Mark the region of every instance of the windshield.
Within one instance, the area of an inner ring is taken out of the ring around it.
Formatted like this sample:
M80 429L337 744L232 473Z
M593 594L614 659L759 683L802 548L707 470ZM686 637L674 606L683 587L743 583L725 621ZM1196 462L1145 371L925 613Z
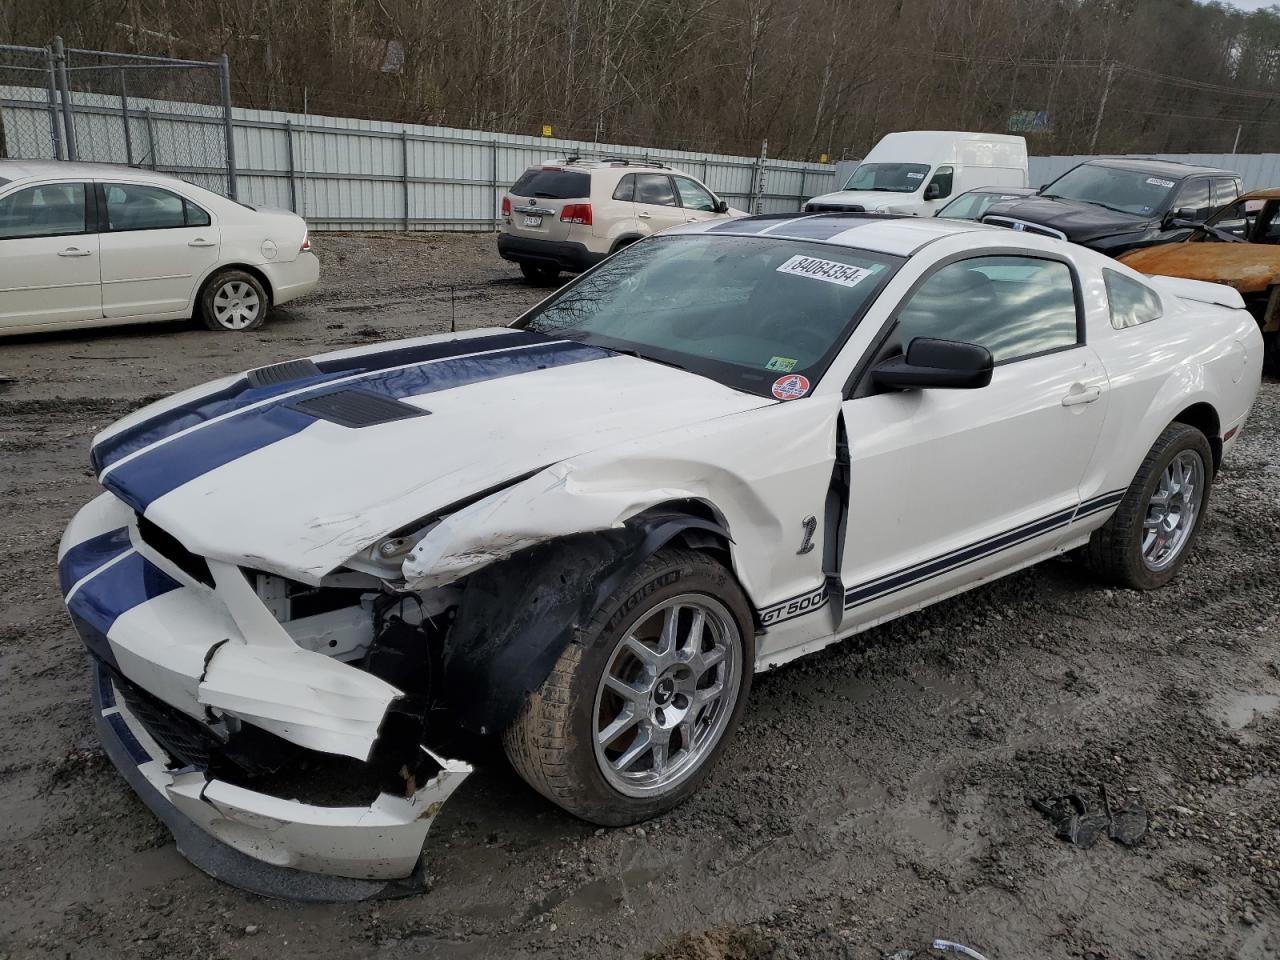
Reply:
M966 220L980 220L991 206L997 203L1020 198L1019 194L975 192L964 193L949 203L938 212L937 216L946 218Z
M868 163L859 165L845 185L845 190L855 190L912 193L922 186L930 170L929 165L914 163Z
M798 374L813 388L882 285L902 262L900 258L832 245L755 237L698 235L654 238L626 248L527 314L516 326L644 357L709 377L736 389L770 397L774 383Z
M1071 170L1044 188L1041 195L1053 199L1064 199L1087 203L1123 213L1146 216L1163 208L1176 185L1176 181L1142 172L1092 164L1084 164Z

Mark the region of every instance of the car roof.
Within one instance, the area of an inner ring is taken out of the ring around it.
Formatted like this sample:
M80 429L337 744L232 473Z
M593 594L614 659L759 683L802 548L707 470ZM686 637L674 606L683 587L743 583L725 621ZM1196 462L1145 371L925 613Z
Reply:
M986 235L1001 228L975 222L926 217L861 213L825 213L789 214L768 214L729 220L702 221L668 229L663 234L709 233L717 235L748 236L817 241L897 256L908 256L934 240L965 233L981 233Z
M1261 190L1253 191L1241 195L1237 200L1263 200L1280 199L1280 188L1269 188Z
M0 159L0 178L15 181L27 179L62 178L96 179L125 176L130 179L151 180L158 182L171 183L180 179L170 174L121 164L78 162L52 160Z
M962 194L957 195L956 200L961 196L972 194L1017 195L1019 196L1035 194L1037 188L1025 187L1007 187L991 185L968 189Z
M1239 177L1239 173L1221 168L1189 164L1178 161L1139 157L1104 157L1085 161L1086 165L1104 166L1138 172L1160 175L1166 178L1180 179L1195 175L1218 175Z

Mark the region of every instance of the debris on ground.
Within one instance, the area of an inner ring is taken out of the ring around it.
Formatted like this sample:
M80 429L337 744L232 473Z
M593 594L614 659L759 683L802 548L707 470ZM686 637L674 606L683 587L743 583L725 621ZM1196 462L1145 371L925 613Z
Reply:
M1100 788L1101 807L1092 806L1086 798L1077 793L1032 800L1032 806L1054 823L1056 836L1082 848L1090 848L1104 835L1126 846L1136 846L1145 834L1149 823L1149 814L1144 808L1131 804L1119 810L1113 810L1105 786Z
M988 960L985 956L977 951L960 943L943 939L935 939L931 945L934 950L946 952L953 952L971 958L971 960Z

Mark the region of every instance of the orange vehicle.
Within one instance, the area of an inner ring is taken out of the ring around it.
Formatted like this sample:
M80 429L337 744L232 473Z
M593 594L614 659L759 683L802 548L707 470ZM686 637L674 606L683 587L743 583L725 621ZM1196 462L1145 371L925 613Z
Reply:
M1142 248L1122 255L1117 259L1144 273L1223 283L1238 290L1261 326L1264 338L1266 369L1273 375L1280 374L1280 188L1246 193L1220 209L1184 241Z

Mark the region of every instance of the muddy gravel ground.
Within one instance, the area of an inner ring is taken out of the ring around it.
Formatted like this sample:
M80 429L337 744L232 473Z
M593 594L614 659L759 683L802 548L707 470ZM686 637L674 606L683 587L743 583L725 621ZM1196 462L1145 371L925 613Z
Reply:
M414 899L352 906L306 906L260 899L217 883L191 867L105 759L92 732L86 663L59 602L54 573L57 538L74 511L97 491L86 458L92 433L146 400L233 371L342 345L449 329L452 303L459 329L507 321L540 296L494 255L492 236L317 237L324 287L249 335L215 335L180 325L2 342L0 373L16 379L0 396L0 573L0 727L0 958L478 957L885 958L929 957L935 936L965 943L994 960L1029 958L1260 958L1280 956L1280 386L1266 383L1241 441L1219 478L1203 536L1176 584L1151 594L1101 589L1069 558L1012 576L757 678L745 720L719 767L692 801L640 829L598 830L561 812L524 787L497 753L448 802L426 844L435 889ZM1106 840L1087 850L1060 841L1030 799L1103 786L1117 805L1139 804L1151 812L1151 830L1134 848Z

